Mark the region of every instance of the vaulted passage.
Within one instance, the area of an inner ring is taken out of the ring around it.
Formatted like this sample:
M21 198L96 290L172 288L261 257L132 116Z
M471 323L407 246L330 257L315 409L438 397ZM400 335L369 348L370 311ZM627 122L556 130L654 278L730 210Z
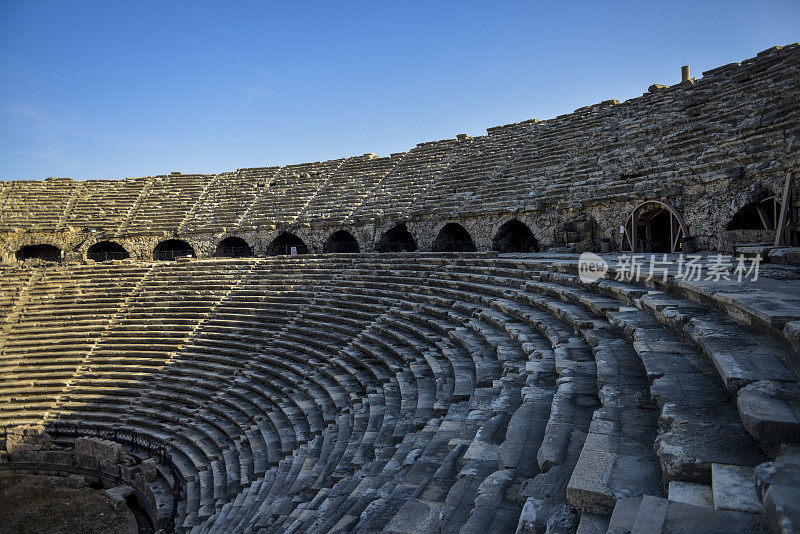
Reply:
M538 241L528 226L516 219L507 222L499 229L492 242L492 250L503 253L534 252L539 252Z
M433 245L433 251L438 252L474 252L476 248L472 239L467 230L461 225L457 223L449 223L442 228L435 239Z
M153 260L173 260L180 257L195 257L195 251L188 243L182 240L173 239L160 242L154 249L153 254Z
M416 251L417 247L416 243L413 237L407 229L405 225L401 223L384 233L376 245L376 252L411 252Z
M657 253L669 252L669 235L670 229L669 222L669 215L665 210L661 210L651 216L647 222L647 226L649 233L647 240L648 245L646 247L647 251Z
M728 230L775 230L780 206L773 195L760 201L747 204L740 209L732 218L726 228Z
M35 245L29 245L21 247L16 253L16 257L18 261L29 259L40 259L46 261L60 261L62 257L62 253L61 249L55 246L47 244L37 244Z
M688 230L680 214L671 206L659 201L646 201L633 210L626 223L623 236L622 250L633 252L666 253L686 252L684 245L685 238L688 238Z
M231 257L235 258L242 257L251 257L253 254L252 250L248 243L242 238L235 236L231 236L222 240L218 245L214 254L215 257Z
M357 253L360 251L358 243L355 237L349 232L345 230L339 230L330 236L323 246L323 251L326 253Z
M277 255L283 255L308 254L308 247L301 238L291 233L285 232L276 237L269 246L268 255L274 256Z
M102 241L91 245L87 251L87 259L95 261L100 261L117 260L129 258L131 256L124 247L118 243L111 241Z

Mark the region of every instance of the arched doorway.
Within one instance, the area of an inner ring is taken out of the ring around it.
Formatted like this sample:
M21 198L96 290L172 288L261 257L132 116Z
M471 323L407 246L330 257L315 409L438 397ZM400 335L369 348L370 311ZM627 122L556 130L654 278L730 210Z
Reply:
M539 252L538 242L530 228L519 220L514 219L502 225L492 240L492 250L503 253L520 253Z
M160 242L154 249L153 254L153 260L173 260L180 257L195 257L194 249L185 241L177 239L171 239Z
M360 250L357 240L351 233L345 230L339 230L330 236L323 246L323 251L326 253L358 253Z
M780 210L780 205L775 196L770 196L756 202L749 203L742 207L731 219L726 228L727 231L736 230L775 230Z
M231 258L248 257L254 256L252 250L248 243L243 238L235 236L230 236L219 242L213 257L227 257Z
M269 246L268 251L268 255L274 256L277 255L287 255L308 254L308 248L301 238L289 232L284 232L275 238Z
M130 255L124 247L118 243L111 241L100 241L89 247L87 251L87 259L95 261L103 261L125 259L130 257Z
M407 229L405 225L401 223L385 232L375 247L377 252L412 252L416 250L417 246L413 237Z
M683 250L682 240L689 236L687 227L679 213L672 207L665 203L658 201L647 201L638 205L631 213L623 229L622 252L677 253Z
M447 223L439 232L433 243L433 251L438 252L474 252L476 249L474 242L469 233L463 226L457 223Z
M22 247L16 251L16 257L18 261L21 261L29 259L39 259L45 261L60 262L63 257L63 253L61 249L55 246L48 244L37 244L33 245L27 245Z

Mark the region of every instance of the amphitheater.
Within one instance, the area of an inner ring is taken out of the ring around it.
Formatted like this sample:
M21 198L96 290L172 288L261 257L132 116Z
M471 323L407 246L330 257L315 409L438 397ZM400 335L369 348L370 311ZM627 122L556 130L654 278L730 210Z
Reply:
M140 532L390 532L394 533L575 532L800 532L800 187L795 185L800 167L800 45L792 43L670 86L654 84L641 97L586 106L566 115L490 128L486 135L421 143L407 152L203 175L182 174L113 180L0 181L0 470L88 480L119 502L136 508ZM654 254L666 266L658 276L627 270L631 253ZM599 280L580 275L578 253L597 252L609 269ZM686 278L679 270L685 254L717 277ZM736 279L736 256L753 266L761 257L758 278Z

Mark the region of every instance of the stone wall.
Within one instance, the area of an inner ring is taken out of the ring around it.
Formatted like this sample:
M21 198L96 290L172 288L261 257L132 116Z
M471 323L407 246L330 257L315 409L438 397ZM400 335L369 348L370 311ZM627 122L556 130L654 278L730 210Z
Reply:
M126 489L114 507L124 507L124 496L135 492L140 508L145 511L154 525L163 526L168 518L169 510L159 508L158 498L152 486L158 475L155 460L147 457L140 462L124 450L121 443L95 437L77 437L73 447L55 445L43 425L31 425L14 426L7 431L5 450L0 455L0 463L10 463L9 470L45 474L52 474L67 477L68 483L83 484L83 475L101 481L106 485L123 484L108 491L113 501L114 490Z
M478 250L489 250L496 229L512 218L529 225L542 247L573 245L583 249L597 249L604 238L619 246L619 228L642 200L661 200L681 213L699 249L726 250L742 235L725 229L732 216L745 204L772 194L780 196L786 173L800 168L800 44L771 48L748 60L707 71L701 77L670 86L653 85L643 96L623 102L608 101L548 120L532 120L489 129L488 135L422 143L408 152L377 159L371 155L283 167L244 169L217 175L175 175L102 182L51 178L44 182L0 182L0 261L11 262L20 246L42 243L57 245L71 258L82 258L91 244L107 239L119 242L137 259L149 259L158 241L177 237L190 243L200 257L212 255L221 239L233 235L243 237L258 255L265 254L272 239L287 230L303 238L312 252L321 252L324 242L335 230L346 229L356 236L362 251L370 252L384 231L404 221L421 251L430 250L438 230L448 222L459 222L470 232Z

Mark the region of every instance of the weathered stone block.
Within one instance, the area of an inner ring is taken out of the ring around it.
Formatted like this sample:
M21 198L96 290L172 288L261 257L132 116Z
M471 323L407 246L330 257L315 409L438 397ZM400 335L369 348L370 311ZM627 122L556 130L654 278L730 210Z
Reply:
M43 425L21 425L10 429L7 434L6 439L6 451L10 454L16 451L25 450L44 450L51 447L51 438L47 433Z
M712 486L715 510L729 510L753 513L760 513L762 509L761 503L757 495L754 480L754 473L753 468L729 465L716 464L712 465Z
M145 482L151 482L155 480L157 476L157 469L155 460L151 458L147 458L141 462L140 466L142 477Z
M105 462L109 464L116 464L122 462L124 457L124 452L121 444L113 441L90 437L80 437L75 440L75 454L93 458L101 462Z

